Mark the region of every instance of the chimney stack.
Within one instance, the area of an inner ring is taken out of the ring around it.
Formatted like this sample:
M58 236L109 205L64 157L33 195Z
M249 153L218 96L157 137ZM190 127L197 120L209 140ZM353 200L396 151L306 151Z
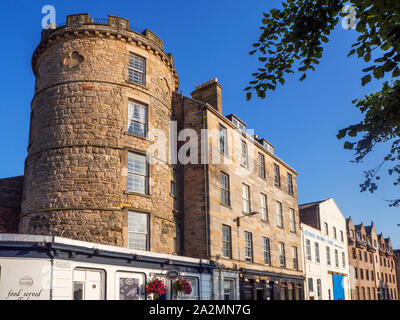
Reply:
M218 82L218 78L213 79L200 85L195 86L195 91L192 92L191 95L193 99L198 100L204 103L208 103L209 105L213 107L222 115L222 86Z

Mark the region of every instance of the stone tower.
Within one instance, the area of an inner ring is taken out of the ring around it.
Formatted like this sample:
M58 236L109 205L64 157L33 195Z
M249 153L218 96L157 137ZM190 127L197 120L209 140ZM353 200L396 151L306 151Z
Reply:
M159 158L158 154L147 152L158 138L149 134L147 130L158 129L165 133L168 158L172 94L178 90L179 83L172 56L164 52L163 41L148 29L140 33L131 29L128 20L110 15L107 20L91 19L88 14L68 15L66 25L52 30L43 30L41 41L33 55L32 66L36 79L35 92L31 106L31 120L28 153L25 166L24 189L21 212L20 233L51 235L105 244L137 248L165 253L172 253L176 227L174 212L174 199L170 192L173 171L169 161L160 159L158 164L153 164L150 159ZM127 219L133 211L132 220Z

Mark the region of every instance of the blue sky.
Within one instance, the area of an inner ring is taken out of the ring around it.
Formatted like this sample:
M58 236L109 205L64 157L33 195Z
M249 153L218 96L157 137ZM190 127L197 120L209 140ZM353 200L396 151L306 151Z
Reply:
M286 85L267 95L265 100L254 99L247 103L243 90L258 66L256 59L248 54L258 37L262 12L280 6L281 1L270 0L234 1L223 0L215 1L107 1L24 1L3 1L0 13L2 48L0 55L1 74L0 85L2 98L0 105L0 147L3 151L0 164L0 178L23 174L29 128L30 103L33 96L34 80L30 63L32 54L40 39L42 14L41 10L44 5L54 5L57 11L57 23L65 22L67 14L88 12L94 18L106 18L107 13L127 18L139 29L149 28L163 39L167 52L173 53L184 94L189 96L195 85L217 76L223 87L223 114L235 113L261 136L276 146L276 154L299 172L298 181L299 202L304 203L333 197L346 217L351 215L356 224L363 220L365 225L374 219L377 230L391 237L394 246L400 249L400 228L395 225L400 222L399 209L389 208L385 200L399 196L399 192L388 178L381 181L378 191L373 194L359 192L359 185L362 181L362 171L377 165L386 148L380 146L362 165L350 163L352 153L343 149L343 142L336 140L338 130L361 120L361 113L351 104L352 100L379 89L381 85L374 83L360 88L361 69L366 65L354 57L347 59L347 52L356 38L356 32L342 29L339 25L325 48L323 57L317 71L310 74L304 82L298 82L299 75L288 77Z

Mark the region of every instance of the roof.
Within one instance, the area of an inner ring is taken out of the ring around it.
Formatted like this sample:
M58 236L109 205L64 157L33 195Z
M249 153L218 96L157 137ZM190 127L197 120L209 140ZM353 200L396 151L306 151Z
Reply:
M208 260L160 253L148 251L144 251L120 247L95 243L81 241L54 236L30 235L26 234L0 234L0 246L5 245L8 243L19 243L19 245L26 243L32 245L35 243L47 243L56 246L70 247L71 249L78 248L86 248L86 250L99 250L117 255L131 256L136 255L157 259L168 259L174 261L178 261L182 263L200 264L209 265L210 261Z
M299 207L300 209L304 209L313 207L317 206L321 203L326 201L330 199L331 199L333 198L329 198L324 200L318 201L302 204L300 204Z

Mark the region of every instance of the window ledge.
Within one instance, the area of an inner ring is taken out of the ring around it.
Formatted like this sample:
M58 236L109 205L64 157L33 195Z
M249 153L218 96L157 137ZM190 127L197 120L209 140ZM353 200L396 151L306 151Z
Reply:
M223 204L225 203L220 202L220 206L221 205L227 208L232 209L231 205Z
M147 141L152 142L152 140L151 140L147 137L139 135L126 131L125 130L124 134L127 135L141 139Z
M149 194L144 194L131 191L125 191L124 194L138 196L146 197L147 198L151 198L151 195Z
M149 89L146 85L142 85L129 80L124 81L128 84L142 89L149 90Z

